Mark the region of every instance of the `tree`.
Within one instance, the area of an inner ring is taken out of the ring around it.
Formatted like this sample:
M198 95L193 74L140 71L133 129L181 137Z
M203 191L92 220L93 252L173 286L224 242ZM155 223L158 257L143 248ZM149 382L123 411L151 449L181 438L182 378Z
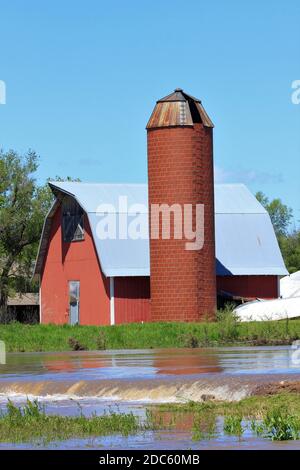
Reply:
M290 273L292 273L300 270L300 231L295 230L291 232L288 231L291 220L293 216L292 209L287 206L278 198L271 201L269 199L263 192L259 192L255 195L258 200L267 210L271 218L277 237L282 254L287 268Z
M5 321L7 312L7 301L10 289L16 287L20 289L20 283L26 288L32 273L33 263L36 253L45 215L49 209L53 197L47 185L39 187L34 176L38 166L38 158L35 152L29 150L23 157L14 151L4 152L0 150L0 307L1 319Z
M277 198L270 201L268 197L261 191L256 193L256 197L259 202L263 205L268 212L270 216L276 234L278 238L283 236L287 236L289 226L293 217L293 213L291 208L286 205L282 203L281 199Z
M281 236L279 239L279 243L281 250L283 256L285 261L286 266L289 272L292 273L300 270L300 231L295 231L290 234L286 236Z

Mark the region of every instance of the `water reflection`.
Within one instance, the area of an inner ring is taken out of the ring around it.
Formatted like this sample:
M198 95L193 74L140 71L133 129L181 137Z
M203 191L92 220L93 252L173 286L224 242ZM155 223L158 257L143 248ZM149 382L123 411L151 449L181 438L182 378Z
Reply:
M221 365L220 356L214 353L210 353L208 349L204 354L199 350L171 350L155 355L152 363L158 374L165 375L190 375L208 373L221 373L224 369Z
M216 450L229 449L244 450L248 449L259 450L292 450L300 448L300 441L272 441L254 436L249 432L241 438L220 434L214 438L209 439L193 440L190 431L167 430L169 431L149 431L126 437L119 435L115 435L102 437L80 438L75 438L60 442L51 442L47 444L40 442L35 444L29 443L19 443L15 444L7 443L0 443L0 450L9 449L64 449L73 450L82 449L89 450L94 449L139 450L145 449L150 450Z
M119 351L48 353L18 353L8 354L8 363L0 368L0 380L11 378L20 380L27 379L30 375L32 380L38 379L49 380L71 380L136 379L167 378L171 376L200 376L204 374L217 374L224 373L228 374L269 373L300 373L300 364L293 364L290 347L253 347L251 348L179 349Z

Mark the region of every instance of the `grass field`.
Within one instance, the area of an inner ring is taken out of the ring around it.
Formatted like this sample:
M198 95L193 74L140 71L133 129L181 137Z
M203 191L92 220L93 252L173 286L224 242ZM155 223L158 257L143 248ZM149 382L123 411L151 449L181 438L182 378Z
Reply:
M37 401L32 402L28 400L26 405L19 407L9 400L6 410L0 417L0 442L22 442L40 440L47 441L65 440L72 437L82 438L92 436L98 436L111 435L116 433L121 434L126 436L137 432L141 427L139 423L138 418L131 413L125 414L110 413L102 416L94 416L87 418L81 415L74 417L68 417L51 415L47 415Z
M119 434L126 436L149 430L160 430L173 429L177 431L181 429L190 432L193 440L209 439L216 436L216 422L218 417L223 416L223 434L235 436L241 436L247 429L251 429L253 433L265 438L275 440L295 440L300 438L300 411L299 394L288 394L284 393L272 396L251 397L236 403L211 402L199 403L192 402L180 405L168 404L152 407L147 410L146 419L142 421L131 413L121 414L111 412L101 416L86 417L82 415L70 417L47 415L37 401L28 401L25 405L17 406L12 402L8 401L7 410L0 415L0 442L46 442L66 440L70 438L83 438Z
M152 348L174 348L185 347L190 348L212 346L240 344L251 345L265 345L288 344L295 340L300 338L300 320L285 320L278 322L258 322L240 323L231 314L219 315L218 322L204 323L178 323L174 322L164 323L137 323L121 325L100 327L95 326L45 325L26 325L18 323L13 323L5 325L0 325L0 340L4 341L8 352L55 351L82 350L127 349Z
M188 402L183 404L165 403L157 406L157 411L161 413L190 413L202 415L214 414L216 416L239 416L246 419L259 419L265 416L269 413L279 409L287 411L299 419L300 419L300 393L283 392L279 394L251 396L243 399L237 402L236 401L232 402L211 401L203 402Z
M184 423L189 422L192 433L194 439L212 438L215 434L216 430L216 419L220 416L224 417L223 426L223 430L224 434L240 437L245 431L250 429L252 433L261 437L275 441L294 440L300 439L300 402L298 393L282 393L269 396L253 396L242 400L238 402L210 402L198 403L192 402L184 404L164 404L150 411L148 418L149 423L152 423L153 428L166 427L172 427L179 428Z

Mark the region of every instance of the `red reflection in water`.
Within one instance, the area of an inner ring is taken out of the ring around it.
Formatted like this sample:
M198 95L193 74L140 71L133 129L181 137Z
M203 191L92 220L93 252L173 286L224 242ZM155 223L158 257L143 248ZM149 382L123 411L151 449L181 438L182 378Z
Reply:
M72 356L66 357L59 357L56 359L50 356L48 359L47 356L43 362L43 367L52 372L70 372L82 369L104 368L107 364L104 361L98 358L91 358L76 356L77 357Z
M184 375L207 373L216 372L220 372L224 369L220 365L217 355L209 354L204 354L198 351L193 352L189 351L180 351L180 354L178 351L169 351L166 355L158 357L154 359L154 366L156 367L159 374Z
M132 369L132 376L136 367L147 369L155 369L155 374L180 375L187 375L217 372L221 372L223 369L220 365L219 360L217 355L198 350L168 350L164 351L153 351L149 356L149 353L125 356L125 355L117 358L108 356L100 358L99 357L84 355L61 355L54 357L49 355L42 359L42 366L49 371L54 372L72 372L82 369L112 368L115 366L126 369Z

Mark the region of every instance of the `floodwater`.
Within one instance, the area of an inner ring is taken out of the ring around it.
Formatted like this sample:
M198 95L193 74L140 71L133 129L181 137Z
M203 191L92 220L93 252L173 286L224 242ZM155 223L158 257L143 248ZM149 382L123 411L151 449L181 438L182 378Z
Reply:
M109 410L123 413L130 411L144 419L146 407L165 402L185 402L189 400L200 401L208 397L223 400L238 400L250 395L258 385L271 382L279 382L285 380L300 380L300 361L295 359L294 350L288 346L281 347L245 347L194 349L133 350L114 351L47 353L12 353L7 355L7 365L0 365L0 409L5 409L8 397L20 405L28 398L37 398L44 405L46 412L51 414L72 415L82 413L89 417L92 413L101 414ZM221 425L217 433L212 439L193 441L190 430L179 428L173 431L145 432L135 436L123 437L118 435L91 439L72 439L62 443L48 443L46 448L77 448L158 449L251 448L300 448L299 441L278 444L254 437L249 429L240 439L223 435ZM29 448L34 444L0 444L0 448ZM43 447L42 443L34 445L39 448Z
M119 379L164 378L172 376L181 376L200 375L205 373L249 374L300 373L300 361L297 365L293 359L293 349L289 346L263 347L231 347L217 348L126 350L88 352L84 351L76 352L42 353L12 353L8 354L6 365L1 365L1 379L8 378L26 379L29 375L32 380L61 380L73 378L79 380L108 379Z
M35 445L23 444L0 444L0 450L15 449L26 449L75 450L79 449L88 450L179 450L255 450L261 449L266 450L291 450L300 449L300 441L292 441L276 442L258 438L254 436L249 432L244 434L241 438L229 436L224 436L222 432L215 438L207 440L193 440L190 433L183 431L172 432L168 431L160 432L148 431L137 435L125 437L117 435L107 437L83 439L72 439L62 442L53 442L46 445L41 443Z

